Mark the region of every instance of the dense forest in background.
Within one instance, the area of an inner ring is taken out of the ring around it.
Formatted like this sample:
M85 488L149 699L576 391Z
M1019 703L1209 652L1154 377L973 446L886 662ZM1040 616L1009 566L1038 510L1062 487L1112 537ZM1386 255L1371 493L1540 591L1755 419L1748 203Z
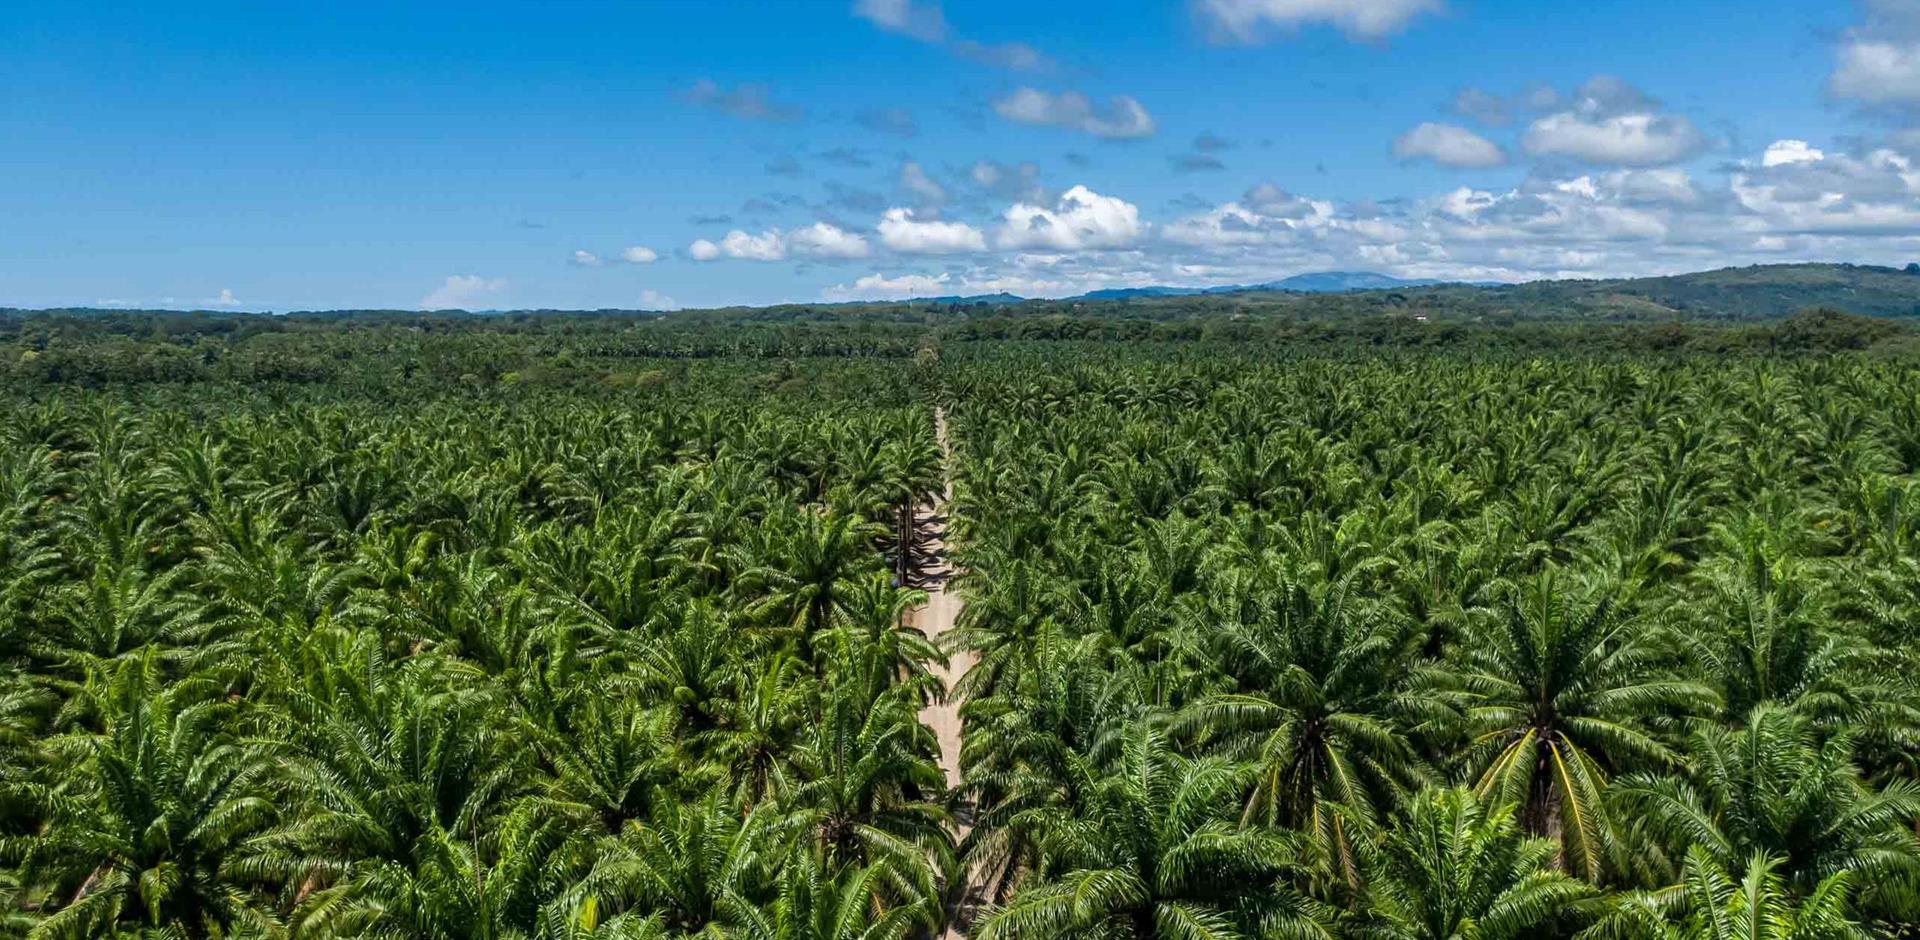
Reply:
M839 304L800 303L663 312L638 310L561 311L553 310L488 311L513 320L586 317L629 321L665 318L681 325L814 322L925 325L974 320L1113 320L1166 322L1244 319L1295 321L1420 320L1443 323L1499 323L1556 321L1582 323L1741 323L1779 319L1808 309L1831 308L1860 315L1895 318L1920 317L1920 262L1903 269L1853 264L1807 263L1750 266L1659 277L1598 280L1544 280L1510 285L1453 283L1373 289L1274 290L1259 286L1214 289L1205 293L1154 297L1155 288L1096 292L1062 299L1025 299L1007 294ZM57 316L112 321L131 316L142 323L165 318L168 312L83 308L35 311L0 308L0 320ZM414 312L389 310L293 311L292 319L406 322ZM1392 281L1378 275L1350 274L1305 275L1278 283ZM197 321L247 318L234 312L193 311ZM1183 335L1191 326L1170 329Z
M1043 307L673 314L0 315L0 936L904 940L958 929L983 940L1123 940L1920 937L1920 346L1906 323L1820 308L1745 322L1592 322L1566 317L1141 313L1113 316ZM965 610L939 643L906 622L926 596L925 507L951 485L943 526ZM948 787L922 707L949 694L964 702L960 786ZM979 663L951 690L934 668L962 652ZM935 439L935 409L951 424L951 458Z

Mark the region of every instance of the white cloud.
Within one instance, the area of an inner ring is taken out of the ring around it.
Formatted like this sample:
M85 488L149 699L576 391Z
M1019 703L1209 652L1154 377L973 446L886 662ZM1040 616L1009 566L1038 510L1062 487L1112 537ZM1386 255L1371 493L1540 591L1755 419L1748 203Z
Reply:
M1781 141L1768 148L1758 168L1749 164L1731 178L1730 188L1743 206L1785 233L1832 232L1862 234L1920 234L1920 172L1910 157L1889 148L1873 149L1860 156L1831 155L1798 141ZM1790 153L1793 159L1779 158Z
M1650 166L1675 162L1697 155L1709 146L1706 138L1686 117L1640 113L1600 118L1585 118L1573 112L1560 112L1537 119L1524 135L1523 146L1531 154L1566 156L1592 163L1634 166Z
M1915 0L1864 0L1864 21L1844 32L1836 53L1837 61L1828 81L1828 92L1834 96L1873 105L1909 107L1920 105L1920 3Z
M574 250L571 255L570 260L573 265L585 267L597 267L602 265L603 259L596 254L586 250Z
M1507 155L1498 145L1463 127L1427 121L1399 136L1393 143L1393 153L1401 160L1427 159L1444 166L1459 168L1483 168L1504 165Z
M768 230L755 237L741 230L732 230L722 240L721 249L728 257L745 260L768 261L782 260L786 255L786 241L778 230Z
M791 255L819 259L844 259L865 257L868 253L868 246L864 238L823 221L789 233L776 229L766 229L756 236L737 229L730 231L717 243L707 239L696 240L689 247L689 254L695 261L713 261L722 258L767 262L784 261Z
M1184 217L1162 227L1159 234L1165 241L1199 247L1217 247L1286 243L1312 237L1336 224L1336 207L1331 201L1305 198L1288 192L1271 183L1262 183L1251 188L1237 201L1226 203L1208 211ZM1384 237L1400 237L1400 232L1382 232ZM1367 219L1363 224L1377 226L1382 223Z
M453 275L445 278L444 282L421 299L418 306L427 310L458 309L469 309L483 304L506 289L507 283L504 279L492 279L474 275Z
M1031 248L1072 251L1121 247L1134 241L1145 231L1136 206L1119 198L1097 194L1083 185L1076 185L1063 194L1052 209L1026 203L1017 203L1005 212L995 240L999 248Z
M1104 107L1097 106L1084 94L1074 91L1052 94L1030 87L1023 87L993 103L995 111L1005 119L1023 124L1067 128L1110 139L1131 139L1151 136L1155 130L1154 119L1137 100L1123 95L1111 97Z
M926 296L936 296L947 292L951 277L946 273L936 276L908 274L891 277L876 273L860 277L852 283L832 286L822 291L823 299L836 302L903 299Z
M768 261L782 261L787 255L786 239L779 230L769 229L756 236L739 229L731 230L719 243L704 239L697 240L690 245L689 252L693 259L699 261L711 261L724 257L743 260Z
M1596 186L1597 190L1626 204L1683 206L1698 204L1703 198L1690 177L1684 171L1670 168L1654 168L1611 171L1601 175Z
M1602 75L1591 78L1558 110L1534 120L1521 141L1527 152L1540 156L1564 156L1590 163L1629 166L1653 166L1676 162L1698 155L1712 144L1686 116L1663 113L1659 102L1618 78Z
M1416 17L1444 9L1440 0L1194 0L1194 6L1216 40L1249 44L1264 40L1273 29L1290 30L1309 25L1330 25L1357 39L1378 39L1401 30Z
M866 257L869 253L869 245L863 237L825 222L818 222L812 225L793 231L788 237L788 243L795 254L805 257L823 259L849 259Z
M881 29L905 35L927 42L941 42L946 38L949 29L938 3L919 3L914 0L856 0L853 6L854 15L870 22Z
M231 289L223 288L212 302L213 305L225 307L236 307L242 304L235 296Z
M1783 139L1770 144L1762 156L1762 167L1772 167L1796 163L1816 162L1824 159L1824 152L1811 146L1805 140Z
M932 274L908 273L891 276L878 273L862 276L851 283L834 285L822 291L822 298L831 301L885 300L1008 293L1029 297L1062 296L1114 284L1142 285L1154 282L1155 272L1110 266L1083 267L1061 256L1018 254L997 264L972 266Z
M641 292L640 301L641 309L666 311L682 309L680 303L672 297L652 289L646 289Z
M651 264L659 258L657 252L648 246L630 246L622 251L621 260L631 264Z
M902 189L916 197L923 205L936 206L944 204L948 198L945 188L929 176L917 162L909 160L902 164L899 175L899 184Z
M1838 97L1858 100L1873 104L1920 104L1920 44L1876 39L1856 38L1845 43L1840 50L1839 62L1829 79L1829 92Z
M984 234L978 229L961 222L929 220L916 220L914 210L894 207L886 212L878 226L882 243L894 251L913 254L947 254L985 251L987 246Z

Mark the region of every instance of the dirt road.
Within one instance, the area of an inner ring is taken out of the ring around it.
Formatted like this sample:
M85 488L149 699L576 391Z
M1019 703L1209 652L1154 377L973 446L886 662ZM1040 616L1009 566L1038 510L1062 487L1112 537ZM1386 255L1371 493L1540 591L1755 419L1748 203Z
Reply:
M924 570L928 603L910 613L910 623L936 642L954 626L962 605L957 593L949 590L952 572L944 538L949 504L952 496L951 475L952 454L944 411L936 407L934 417L937 438L948 468L944 491L933 504L921 507L919 521L923 527L922 544L931 560ZM950 789L960 783L961 700L949 695L921 710L920 720L937 734L941 762ZM945 670L935 669L949 691L976 660L971 652L953 651ZM963 936L964 916L951 916L942 940L956 940ZM969 830L964 811L956 825L955 839L965 838ZM963 899L971 897L971 884L956 894ZM962 911L970 906L962 900Z

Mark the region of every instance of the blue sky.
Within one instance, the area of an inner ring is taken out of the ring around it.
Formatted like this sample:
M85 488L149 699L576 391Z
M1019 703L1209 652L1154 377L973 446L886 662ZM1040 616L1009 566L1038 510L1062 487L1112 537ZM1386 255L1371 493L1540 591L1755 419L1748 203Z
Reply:
M1729 264L1814 259L1904 264L1920 247L1920 0L1546 3L1515 0L1162 0L936 3L920 0L753 3L304 3L82 4L14 0L0 24L0 305L224 306L280 310L331 307L659 307L993 292L1059 296L1105 285L1245 283L1327 268L1480 279L1659 273Z

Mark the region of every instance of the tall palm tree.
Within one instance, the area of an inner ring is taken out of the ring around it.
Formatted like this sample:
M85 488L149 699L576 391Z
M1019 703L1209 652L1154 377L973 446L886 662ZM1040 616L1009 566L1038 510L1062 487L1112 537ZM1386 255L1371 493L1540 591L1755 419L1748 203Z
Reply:
M1351 869L1352 849L1348 814L1332 812L1325 804L1340 803L1361 820L1375 820L1377 808L1390 808L1402 793L1431 776L1410 742L1407 729L1416 721L1433 718L1439 703L1416 696L1404 681L1421 640L1412 624L1353 596L1353 575L1334 582L1320 580L1312 570L1297 575L1281 571L1248 587L1259 603L1250 619L1224 625L1222 665L1235 680L1236 690L1208 696L1190 706L1174 724L1203 751L1251 762L1257 771L1241 812L1241 824L1306 829Z
M1608 779L1622 770L1673 765L1677 757L1651 726L1662 717L1706 708L1713 694L1697 683L1666 676L1646 632L1618 614L1612 602L1564 587L1564 576L1550 570L1508 599L1504 626L1467 651L1465 667L1452 673L1448 683L1460 693L1468 744L1463 756L1477 795L1518 806L1527 833L1553 837L1560 845L1560 862L1569 871L1591 880L1603 877L1613 835L1604 794Z
M916 720L916 704L893 692L871 699L845 692L830 692L812 736L801 744L796 760L800 780L780 803L785 812L780 828L815 846L831 870L855 864L879 868L886 893L875 900L890 906L926 903L931 916L938 874L951 866L952 846L948 832L949 816L937 799L945 784L945 775L929 755L933 748L931 732Z

